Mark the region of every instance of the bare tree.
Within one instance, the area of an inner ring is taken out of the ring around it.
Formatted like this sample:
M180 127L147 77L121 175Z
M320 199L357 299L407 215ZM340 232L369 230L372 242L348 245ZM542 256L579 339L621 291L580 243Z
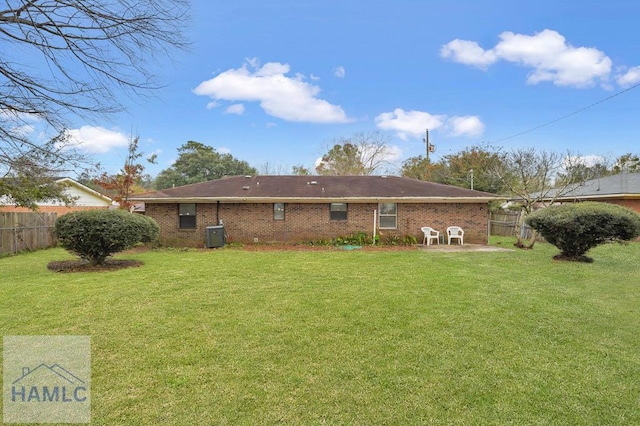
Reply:
M377 131L369 133L357 133L349 138L340 138L333 141L334 145L322 158L315 170L322 175L370 175L384 166L389 164L388 158L391 152L388 143L388 137L380 132Z
M62 133L71 116L86 118L105 115L122 109L116 93L123 91L128 94L141 95L161 86L152 73L154 61L166 58L171 50L187 48L187 43L183 35L189 0L4 0L5 9L0 9L0 127L0 177L16 177L21 159L30 153L53 154L56 160L78 160L78 154L68 149L58 149L60 145L41 144L30 137L35 125L47 125Z
M261 164L258 168L258 173L262 175L282 175L287 174L288 167L282 164L272 163L267 161Z
M518 205L521 210L515 230L516 242L516 247L525 248L533 248L536 238L536 232L532 230L531 236L526 240L521 234L521 227L524 222L525 217L539 207L549 206L584 182L585 178L580 172L581 157L568 152L563 155L557 153L544 151L537 151L533 148L515 150L503 153L500 161L492 165L489 172L493 177L499 179L510 194L514 203Z

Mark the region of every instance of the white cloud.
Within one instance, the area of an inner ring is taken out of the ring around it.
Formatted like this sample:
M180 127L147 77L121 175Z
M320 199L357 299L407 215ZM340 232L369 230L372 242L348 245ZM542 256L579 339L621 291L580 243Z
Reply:
M317 169L318 166L323 163L322 157L317 157L315 161L314 162L313 166L313 170Z
M225 113L230 114L241 115L243 114L245 109L243 104L234 104L225 109Z
M618 75L616 80L619 85L623 87L627 87L631 86L640 82L640 66L636 66L627 70L624 74Z
M604 85L610 76L612 65L611 59L598 49L590 47L574 47L566 41L565 37L555 31L546 29L533 35L516 34L512 32L504 32L499 36L500 41L494 48L486 50L479 46L477 42L457 39L445 44L440 51L441 56L457 62L485 69L498 60L503 60L533 69L527 78L527 83L534 84L547 81L559 86L588 87L599 82Z
M492 51L481 48L477 42L456 39L443 46L440 51L440 55L444 58L452 59L455 63L456 62L485 69L497 60L496 54Z
M25 137L32 135L36 132L36 125L43 123L38 115L18 112L8 109L0 108L0 122L7 132L17 137Z
M305 82L302 75L291 77L287 76L290 70L289 65L275 62L265 64L260 68L250 71L247 66L258 63L254 58L240 68L228 70L219 74L215 77L199 84L194 90L195 95L208 96L215 101L220 100L250 102L258 102L267 114L287 121L302 122L333 123L342 123L350 121L341 107L330 103L317 97L320 91L318 86Z
M427 129L434 130L441 128L445 129L450 135L455 137L462 136L480 136L484 131L484 125L478 116L457 116L449 117L445 115L433 115L429 113L420 111L405 111L401 108L397 108L392 112L388 112L380 114L375 118L376 124L379 129L395 131L398 137L404 140L408 137L412 137L416 138L424 136Z
M343 79L344 79L346 75L346 71L344 67L342 66L338 66L333 69L333 75L338 78Z
M386 151L385 149L384 161L393 164L401 163L404 159L403 152L401 148L395 145L387 146Z
M480 136L484 131L484 125L477 116L456 116L447 120L447 128L452 136L456 137L459 136Z
M598 164L605 164L607 160L603 157L598 155L586 155L584 156L575 156L567 157L563 158L561 166L564 171L568 166L580 164L588 167L592 167Z
M426 129L436 129L443 126L446 116L440 115L433 115L426 112L416 111L405 111L401 108L397 108L392 112L380 113L375 119L376 124L379 129L396 131L397 136L406 141L407 136L414 137L419 137L424 135Z
M126 135L117 131L106 129L102 127L90 126L82 126L81 128L68 130L69 140L69 145L91 153L100 154L105 153L114 148L127 147L131 139Z

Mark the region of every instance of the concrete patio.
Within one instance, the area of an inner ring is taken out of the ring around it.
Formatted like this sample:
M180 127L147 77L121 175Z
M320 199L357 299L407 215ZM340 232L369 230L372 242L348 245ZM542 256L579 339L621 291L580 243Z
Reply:
M420 249L427 251L450 252L502 252L515 251L512 248L500 247L478 244L450 244L452 245L444 244L437 244L425 245L419 244Z

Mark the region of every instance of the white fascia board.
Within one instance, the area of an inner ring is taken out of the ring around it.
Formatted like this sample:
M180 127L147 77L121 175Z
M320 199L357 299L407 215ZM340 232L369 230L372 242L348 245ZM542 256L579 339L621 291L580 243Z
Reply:
M280 202L289 203L309 203L309 204L342 202L343 203L378 203L382 202L391 203L437 203L441 204L448 203L486 203L496 200L503 200L503 197L345 197L331 198L327 197L321 198L297 197L203 197L149 198L139 198L131 197L129 201L141 201L147 203L158 203L162 204L171 203L272 203Z

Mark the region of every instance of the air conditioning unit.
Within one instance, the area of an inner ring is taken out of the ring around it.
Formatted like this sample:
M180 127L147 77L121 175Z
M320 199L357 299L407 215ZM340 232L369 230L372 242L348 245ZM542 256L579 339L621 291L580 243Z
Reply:
M225 246L225 232L224 225L216 225L214 226L210 226L206 227L206 244L207 248L217 248Z

